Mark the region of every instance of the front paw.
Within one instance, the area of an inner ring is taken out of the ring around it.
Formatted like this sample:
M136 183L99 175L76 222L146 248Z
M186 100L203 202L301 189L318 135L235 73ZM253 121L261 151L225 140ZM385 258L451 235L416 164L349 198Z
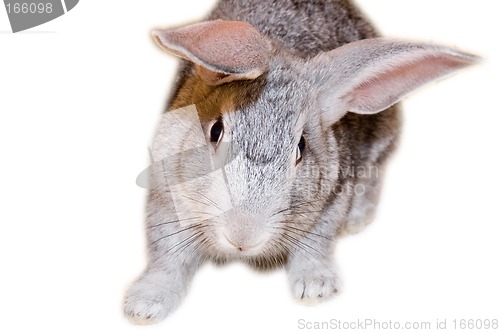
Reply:
M131 286L126 295L123 307L125 316L133 323L142 325L153 324L158 322L165 318L179 303L183 293L182 290L176 290L175 284L171 284L163 273L158 272L156 273L149 273L137 281Z
M327 300L335 296L339 292L340 282L338 276L332 272L328 272L325 274L320 274L312 272L302 272L302 274L290 276L290 280L293 298L305 303L314 304Z
M124 304L124 313L131 323L139 325L147 325L154 324L165 318L168 313L168 303L165 299L145 296L147 295L128 295Z

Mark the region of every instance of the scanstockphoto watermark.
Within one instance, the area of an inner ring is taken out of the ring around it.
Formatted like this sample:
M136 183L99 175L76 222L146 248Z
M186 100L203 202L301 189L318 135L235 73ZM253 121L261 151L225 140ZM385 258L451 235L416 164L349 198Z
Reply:
M373 318L361 318L353 320L342 320L334 318L326 321L309 321L305 319L298 319L297 326L298 330L311 331L407 331L467 331L477 331L479 330L492 332L500 330L499 322L499 318L453 318L437 319L425 321L400 321L388 319L389 320L380 320Z
M403 329L426 330L430 330L432 327L432 323L425 321L406 322L402 323L398 321L388 320L381 321L376 319L368 318L352 320L342 320L333 318L327 321L308 321L304 319L299 319L297 323L297 327L302 330L332 330L343 331L350 330L354 331L371 330L399 330Z
M199 220L190 208L194 202L206 201L215 207L204 215L218 217L242 203L238 202L253 195L272 200L279 197L291 200L291 195L285 189L291 191L294 184L299 184L302 197L311 198L326 197L332 193L338 196L363 196L368 191L365 187L380 176L377 167L350 166L342 167L333 163L325 166L303 163L300 168L277 166L271 163L263 163L249 170L245 151L235 142L222 140L215 145L204 130L195 104L167 112L161 118L157 134L151 147L148 148L151 165L138 175L136 184L143 188L158 190L170 195L180 220L193 222ZM267 177L280 177L279 181L290 186L266 186L267 183L273 184L274 180L266 182ZM253 177L246 177L250 171ZM275 169L281 169L280 173Z

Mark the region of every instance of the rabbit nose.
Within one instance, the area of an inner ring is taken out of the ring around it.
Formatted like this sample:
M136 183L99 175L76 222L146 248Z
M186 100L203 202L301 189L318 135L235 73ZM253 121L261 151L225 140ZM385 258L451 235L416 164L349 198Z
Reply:
M226 226L223 234L228 243L235 247L239 251L243 251L257 248L262 243L262 239L260 221L258 218L249 214L239 213L233 211L226 213Z

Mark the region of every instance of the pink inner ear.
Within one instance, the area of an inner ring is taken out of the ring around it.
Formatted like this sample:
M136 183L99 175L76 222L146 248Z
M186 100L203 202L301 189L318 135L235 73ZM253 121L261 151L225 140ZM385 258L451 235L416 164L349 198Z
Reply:
M250 73L253 78L263 73L267 67L270 55L270 46L267 40L254 28L250 24L240 21L227 21L217 20L215 21L203 22L172 30L154 31L153 35L161 47L174 54L193 62L207 70L227 74L244 75L239 78L243 79L245 74Z
M252 26L244 22L234 22L216 21L211 24L207 24L197 31L194 36L187 34L183 40L179 41L186 49L190 51L204 62L220 69L225 72L232 72L241 73L267 64L267 59L264 58L265 54L262 49L261 36Z
M363 81L341 97L342 101L347 104L348 111L367 114L379 112L391 106L399 101L406 96L409 92L433 80L468 64L459 58L445 55L429 56L419 59L415 59L411 62L394 65L380 72L375 71L366 77Z

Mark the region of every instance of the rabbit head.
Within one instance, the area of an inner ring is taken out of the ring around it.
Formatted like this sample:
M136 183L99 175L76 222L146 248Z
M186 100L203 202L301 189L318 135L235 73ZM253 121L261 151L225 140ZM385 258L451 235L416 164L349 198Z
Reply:
M358 41L307 59L294 56L245 22L217 20L199 23L179 28L153 31L153 38L161 48L190 62L192 71L183 82L161 124L152 150L155 161L163 161L154 168L153 175L157 182L166 183L180 221L200 230L205 236L204 248L212 257L225 256L256 260L286 257L287 247L294 245L294 233L308 230L319 221L320 214L333 195L342 200L342 194L335 194L334 188L341 183L339 153L351 148L335 139L334 126L346 113L373 114L386 110L418 87L477 61L474 56L442 46L378 38Z

